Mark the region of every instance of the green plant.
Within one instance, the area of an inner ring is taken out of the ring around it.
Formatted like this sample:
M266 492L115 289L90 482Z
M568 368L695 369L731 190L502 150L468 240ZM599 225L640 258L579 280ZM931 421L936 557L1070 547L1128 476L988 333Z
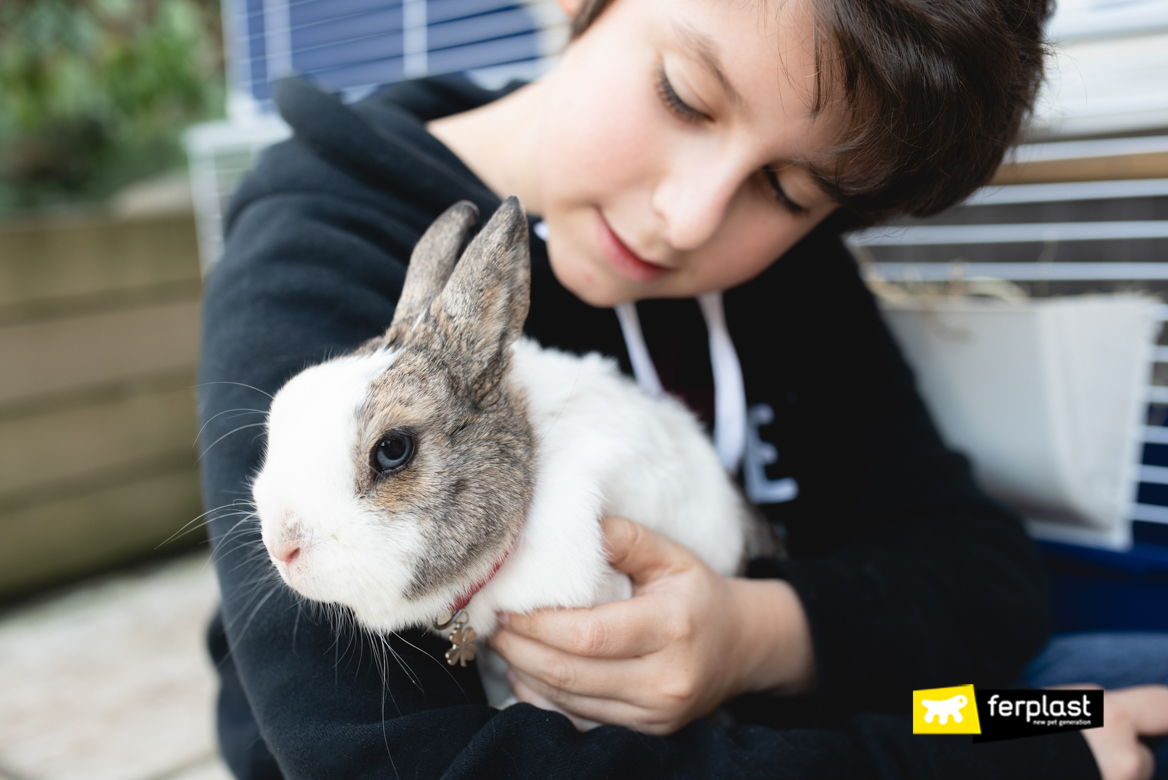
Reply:
M223 101L223 63L218 0L5 0L0 5L0 215L65 202L98 200L131 180L181 165L182 153L179 140L182 129L193 122L222 114Z

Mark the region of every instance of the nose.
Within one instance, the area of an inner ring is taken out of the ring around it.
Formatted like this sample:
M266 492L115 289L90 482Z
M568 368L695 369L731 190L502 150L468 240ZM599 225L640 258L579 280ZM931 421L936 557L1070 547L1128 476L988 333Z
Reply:
M719 228L746 177L734 166L714 156L705 159L680 161L659 182L653 193L653 209L665 223L667 239L672 248L683 251L697 249L711 239Z
M289 567L300 556L301 548L298 540L290 540L286 539L269 547L269 551L273 558L280 561Z
M289 566L298 559L302 551L304 541L302 529L293 512L289 510L280 513L273 518L273 522L262 522L262 541L272 558Z

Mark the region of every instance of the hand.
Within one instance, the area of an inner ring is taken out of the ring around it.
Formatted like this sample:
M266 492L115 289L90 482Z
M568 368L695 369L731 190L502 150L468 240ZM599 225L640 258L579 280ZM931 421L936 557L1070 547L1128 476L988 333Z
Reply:
M689 550L626 518L612 517L602 521L612 567L629 575L633 584L633 598L587 609L545 610L529 615L502 615L503 624L489 644L510 664L513 691L519 700L546 707L548 703L576 719L621 725L651 734L670 734L697 718L707 715L729 698L748 691L802 692L814 686L814 663L808 623L800 601L788 582L720 577Z
M1151 751L1138 740L1142 736L1168 735L1168 687L1161 685L1146 685L1104 692L1104 726L1100 728L1086 730L1082 733L1092 751L1103 780L1150 780L1154 771L1154 759ZM1083 686L1058 686L1068 688Z

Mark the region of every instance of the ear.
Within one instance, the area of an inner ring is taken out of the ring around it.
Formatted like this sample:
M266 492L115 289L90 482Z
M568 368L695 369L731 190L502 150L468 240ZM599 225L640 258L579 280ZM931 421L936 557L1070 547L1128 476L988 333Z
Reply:
M455 266L462 243L471 227L478 221L478 209L473 203L463 200L452 205L426 230L412 253L403 288L391 324L384 337L384 344L398 344L412 328L418 318L445 286Z
M583 4L584 0L557 0L557 2L562 11L571 19L575 18Z
M458 353L451 356L459 375L472 389L473 396L479 400L497 385L507 364L511 346L520 335L528 312L530 292L530 263L528 229L525 213L517 198L512 196L504 202L470 244L442 292L433 302L431 312L447 336L446 343Z

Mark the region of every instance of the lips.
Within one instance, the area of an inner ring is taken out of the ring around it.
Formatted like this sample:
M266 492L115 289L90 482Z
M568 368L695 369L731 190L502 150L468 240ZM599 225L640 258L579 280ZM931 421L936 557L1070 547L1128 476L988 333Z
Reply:
M601 253L610 266L620 275L634 282L648 282L658 278L671 269L650 263L642 259L623 243L611 228L602 214L598 210L597 227L597 239Z

